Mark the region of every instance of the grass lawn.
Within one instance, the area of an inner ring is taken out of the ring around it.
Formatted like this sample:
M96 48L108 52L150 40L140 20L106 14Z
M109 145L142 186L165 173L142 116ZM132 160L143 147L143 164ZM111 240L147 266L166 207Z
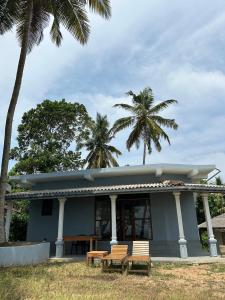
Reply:
M225 264L195 265L189 266L173 264L155 264L152 270L150 277L139 275L122 275L118 273L101 273L100 267L87 267L84 262L75 262L67 263L53 262L35 266L6 268L0 268L0 300L10 299L8 300L24 299L108 299L197 299L225 299Z

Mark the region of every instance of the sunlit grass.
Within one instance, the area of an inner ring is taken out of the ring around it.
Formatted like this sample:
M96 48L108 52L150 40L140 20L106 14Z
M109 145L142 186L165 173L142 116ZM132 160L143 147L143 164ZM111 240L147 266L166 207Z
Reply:
M56 262L39 265L23 267L3 268L0 269L0 300L35 299L57 299L61 300L72 299L180 299L225 299L225 283L225 265L215 264L216 265L193 266L166 264L156 264L152 269L150 276L136 275L122 275L118 273L101 273L101 269L97 267L87 267L84 262L63 263Z

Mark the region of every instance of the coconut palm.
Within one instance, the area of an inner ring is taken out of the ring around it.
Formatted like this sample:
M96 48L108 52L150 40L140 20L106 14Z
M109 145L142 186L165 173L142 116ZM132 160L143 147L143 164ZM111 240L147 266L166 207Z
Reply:
M174 129L179 128L174 119L164 118L158 114L165 109L170 105L178 102L172 99L161 102L155 105L154 97L151 88L146 88L137 95L130 91L127 94L132 97L132 105L126 104L115 104L114 107L119 107L131 113L131 116L121 118L116 121L112 129L114 133L116 133L128 127L132 127L132 130L127 140L126 145L129 152L134 143L138 149L142 139L144 144L143 159L143 165L145 165L146 157L146 152L148 148L149 155L152 151L152 143L158 151L161 151L161 138L165 139L170 145L170 140L168 136L162 127L166 127Z
M82 146L86 148L89 153L88 154L85 161L87 165L87 168L103 168L115 166L115 167L119 165L115 158L114 155L117 157L122 154L119 150L110 144L109 144L114 137L114 135L109 127L109 123L106 115L103 116L98 113L95 121L92 128L92 135L86 143Z
M0 33L1 35L12 29L15 25L19 43L21 48L20 53L15 82L8 110L6 121L1 170L0 187L0 243L5 241L4 219L5 185L7 178L12 129L13 118L20 90L27 53L29 53L35 45L39 45L43 38L43 33L48 24L52 20L50 35L53 42L58 46L60 45L63 37L61 27L62 26L72 34L76 40L82 44L87 43L90 30L87 12L87 7L105 18L110 18L110 0L0 0Z

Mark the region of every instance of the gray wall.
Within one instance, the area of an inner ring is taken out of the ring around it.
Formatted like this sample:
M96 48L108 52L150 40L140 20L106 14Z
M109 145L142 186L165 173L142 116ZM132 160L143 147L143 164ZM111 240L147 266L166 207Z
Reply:
M12 266L23 265L30 265L39 263L47 261L49 258L50 243L37 243L39 244L24 245L5 247L0 247L0 267Z
M150 242L151 246L151 254L154 256L179 256L179 252L178 239L179 239L177 218L174 198L172 193L156 193L151 195L151 208L152 220L153 240ZM64 235L87 235L94 234L95 226L95 201L93 197L87 198L75 198L67 200L65 206L64 229ZM58 208L59 210L58 200L55 200L53 206L53 216L41 216L41 209L42 201L38 200L31 201L30 212L30 218L28 228L27 241L40 241L44 238L54 243L57 237L58 219ZM201 254L201 247L199 239L196 214L193 196L192 193L185 192L181 194L181 205L184 227L185 238L187 239L188 245L188 253L192 256ZM99 248L104 249L109 248L109 242L99 242Z

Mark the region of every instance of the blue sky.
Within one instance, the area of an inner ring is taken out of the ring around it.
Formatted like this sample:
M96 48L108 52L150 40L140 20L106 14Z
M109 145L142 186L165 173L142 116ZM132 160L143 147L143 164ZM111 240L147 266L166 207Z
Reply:
M149 85L153 90L156 100L177 99L179 104L170 108L166 113L167 116L176 118L180 128L175 132L169 132L171 139L171 147L164 143L161 153L154 151L147 159L147 163L158 163L162 162L175 163L214 164L223 171L223 178L225 179L225 58L225 9L224 0L191 0L187 1L173 0L143 0L138 2L129 0L112 0L112 17L110 21L106 21L97 16L91 15L92 31L88 45L84 47L80 46L69 34L65 32L62 47L56 48L50 41L47 29L44 41L28 56L22 88L14 121L13 144L15 146L16 130L17 126L20 122L23 112L33 107L44 99L59 99L64 98L70 101L78 101L85 104L90 114L94 117L97 111L108 115L111 123L124 114L121 110L112 108L112 104L131 101L124 94L131 88L135 93ZM1 133L0 148L2 148L4 121L15 74L19 52L19 48L13 32L0 38L0 89L1 93L0 128ZM125 147L126 132L119 133L114 143L124 154L119 160L121 166L127 164L133 165L142 163L142 149L133 149L128 153Z

